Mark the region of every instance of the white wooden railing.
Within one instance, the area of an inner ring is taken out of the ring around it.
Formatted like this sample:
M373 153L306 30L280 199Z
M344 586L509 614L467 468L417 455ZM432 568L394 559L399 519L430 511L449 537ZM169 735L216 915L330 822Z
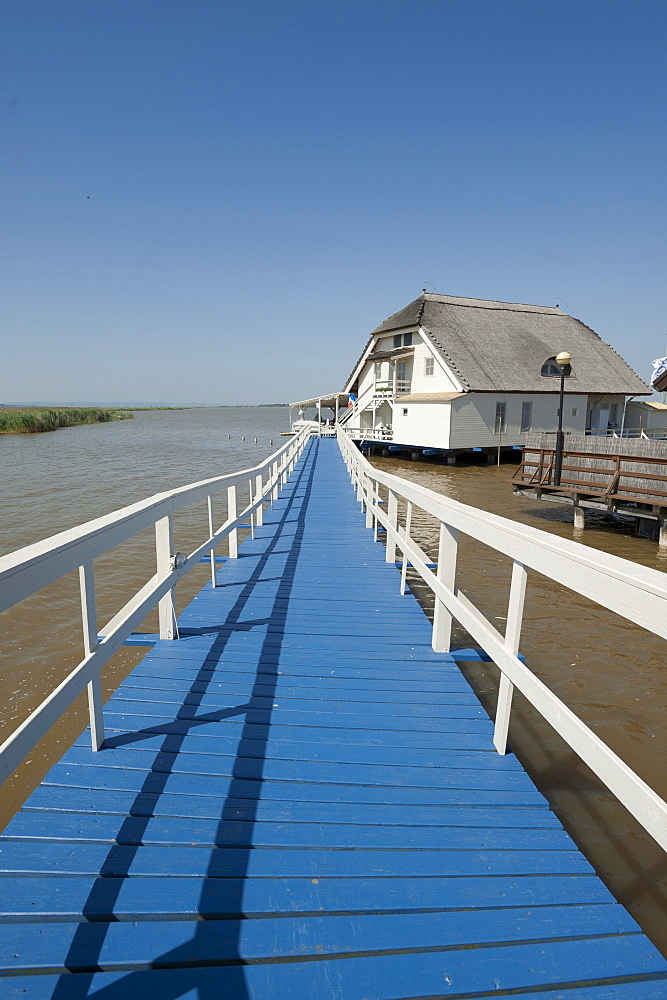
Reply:
M344 428L350 436L356 440L363 440L384 441L391 442L393 437L393 431L391 427L367 427L351 426L347 423Z
M309 423L261 464L240 472L209 479L154 496L21 549L0 558L0 612L11 607L78 568L82 611L84 658L12 734L0 747L0 783L8 777L83 691L87 687L93 750L101 748L104 732L100 671L152 609L158 606L160 639L174 639L175 630L173 585L210 554L212 583L215 587L215 549L226 536L231 559L238 556L238 528L249 523L251 530L262 524L264 504L275 500L303 449L318 425ZM156 537L156 572L103 629L97 630L93 568L94 559L154 524ZM209 536L191 554L173 553L172 514L198 501L207 503ZM215 530L213 498L223 492L226 498L226 520ZM239 486L248 492L248 504L238 512Z
M397 548L401 555L401 592L405 592L408 561L435 595L432 647L437 651L449 651L453 618L458 621L501 670L493 741L498 753L505 754L513 691L516 687L653 837L667 851L667 804L637 775L540 680L518 656L528 570L533 570L663 638L667 638L667 578L660 572L461 503L376 468L366 460L342 428L337 429L339 444L366 516L367 527L386 529L386 561L394 564ZM460 531L513 559L505 635L501 634L456 586L457 541ZM440 523L437 569L431 569L431 559L410 535L413 507L418 507ZM404 524L399 523L399 497L405 504Z
M622 430L612 429L586 429L585 436L623 438L651 440L664 440L667 436L667 427L646 428L638 427L626 428Z

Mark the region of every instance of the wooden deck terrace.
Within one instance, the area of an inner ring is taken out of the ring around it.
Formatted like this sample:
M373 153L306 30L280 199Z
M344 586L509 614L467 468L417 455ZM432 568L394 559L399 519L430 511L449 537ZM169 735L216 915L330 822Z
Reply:
M652 1000L667 998L667 962L600 881L512 753L502 756L493 747L493 725L449 654L432 651L430 624L410 592L400 596L396 571L366 528L335 439L313 438L255 535L218 572L218 587L204 589L179 618L180 640L158 642L105 705L106 741L96 754L86 733L56 764L3 833L1 846L0 999L44 1000L205 998L209 1000L381 1000L520 996L525 1000Z

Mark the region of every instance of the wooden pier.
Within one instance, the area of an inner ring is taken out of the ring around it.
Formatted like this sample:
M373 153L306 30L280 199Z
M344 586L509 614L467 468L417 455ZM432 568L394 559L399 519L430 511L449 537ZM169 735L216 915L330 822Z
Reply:
M555 454L554 434L533 433L528 435L521 462L512 480L513 491L523 496L555 503L573 505L575 528L582 530L585 526L585 510L590 509L636 518L638 533L656 536L660 548L667 548L667 442L662 440L566 435L560 484L554 484Z
M431 625L408 589L402 596L393 558L368 530L336 440L311 437L277 498L238 552L217 571L217 587L203 589L179 618L180 638L159 640L104 707L105 742L95 753L88 732L58 762L5 830L0 842L0 999L48 1000L135 1000L202 997L208 1000L382 1000L521 996L525 1000L656 1000L667 997L667 962L605 887L512 754L497 753L493 725L448 653L434 651Z

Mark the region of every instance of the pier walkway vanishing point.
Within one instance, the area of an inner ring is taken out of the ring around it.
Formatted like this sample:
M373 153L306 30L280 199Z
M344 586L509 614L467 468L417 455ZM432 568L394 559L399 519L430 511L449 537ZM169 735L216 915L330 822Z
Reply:
M654 1000L667 997L667 962L598 878L502 740L506 718L495 728L448 653L432 648L448 644L449 612L475 616L471 605L453 589L453 527L443 525L438 571L431 574L405 528L397 528L395 492L380 504L381 479L425 504L450 503L453 519L472 516L464 506L372 469L347 440L304 436L281 449L254 497L254 532L178 619L180 638L159 640L100 712L90 669L78 683L90 688L94 751L89 730L57 763L6 829L0 843L0 998L136 1000L202 997L208 1000L342 1000L521 996L533 1000ZM500 713L509 708L512 683L539 698L518 670L517 648L525 577L537 531L479 512L481 534L513 530L525 543L514 576L506 638L468 622L496 653L504 684ZM581 733L567 736L583 755L588 732L599 767L620 797L644 794L643 820L658 839L665 830L665 805L580 723ZM402 596L394 560L396 544L432 583L439 601L435 632L409 590ZM645 615L665 607L657 573L608 557L621 592L621 565L640 571ZM166 589L188 566L175 555L151 590L161 601L163 634L173 626L166 615ZM135 599L120 630L106 627L117 645L146 611ZM386 550L365 525L358 498L365 500L367 525L388 527ZM240 523L231 493L230 515L213 543ZM35 553L48 568L54 550L65 566L55 540ZM82 592L90 623L91 574L82 571ZM151 508L163 538L165 494ZM583 546L552 539L564 559ZM14 743L4 752L10 764L28 750ZM89 628L86 665L97 655ZM358 488L355 497L341 449ZM547 554L557 579L558 559Z

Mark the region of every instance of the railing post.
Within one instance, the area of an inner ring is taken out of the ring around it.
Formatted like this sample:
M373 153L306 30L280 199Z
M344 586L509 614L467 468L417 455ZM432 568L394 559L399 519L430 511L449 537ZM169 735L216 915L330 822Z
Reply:
M83 629L84 651L87 658L98 646L93 567L92 562L79 567L79 578ZM103 706L100 675L99 671L88 684L87 689L91 738L91 743L93 751L99 750L104 740Z
M250 516L251 539L255 539L255 532L254 528L255 524L255 518L254 513L251 509ZM252 505L253 501L253 482L251 478L248 482L249 492L249 505Z
M209 536L212 537L214 533L214 523L212 497L210 494L207 498L208 510ZM212 549L210 554L211 576L211 582L212 588L216 588L216 548Z
M436 577L449 590L453 592L455 587L457 553L458 543L458 530L442 521L440 527ZM438 652L449 652L451 644L452 616L445 605L436 595L435 599L432 638L432 648Z
M510 653L514 656L518 655L522 623L527 576L526 566L515 560L513 564L505 637L505 645ZM506 754L507 739L514 686L501 670L494 731L494 745L499 754Z
M236 486L233 485L227 488L228 504L227 518L230 520L237 518L237 493ZM234 528L229 534L228 538L229 550L229 557L233 559L238 558L238 529Z
M393 564L396 559L396 543L394 533L397 529L398 519L398 501L397 494L389 488L387 510L388 524L386 534L386 562Z
M404 548L402 556L401 579L400 591L401 595L405 595L406 585L407 568L408 558L407 552ZM410 539L410 535L412 511L412 502L408 500L407 506L404 541L407 545Z
M373 525L374 514L373 510L374 488L370 475L366 475L365 479L366 481L366 517L365 524L366 528L371 528Z
M279 476L278 469L279 467L277 459L273 464L272 471L273 488L272 491L272 501L276 501L278 499L279 487Z
M256 476L255 484L256 494L255 500L260 500L263 492L263 478L261 473ZM263 504L260 503L256 512L256 523L258 527L263 525Z
M157 572L159 580L169 576L172 570L171 563L173 544L172 519L170 514L155 522L156 540ZM159 621L159 634L161 639L173 640L175 634L174 621L175 615L172 588L160 600L158 605Z

